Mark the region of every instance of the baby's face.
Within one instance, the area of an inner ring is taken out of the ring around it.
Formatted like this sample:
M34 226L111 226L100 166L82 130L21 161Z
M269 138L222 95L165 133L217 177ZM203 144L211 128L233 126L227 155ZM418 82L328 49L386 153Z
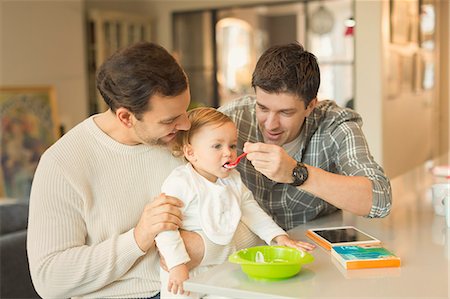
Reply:
M219 126L215 125L209 125L202 128L191 138L191 147L192 153L191 157L187 157L196 171L210 181L215 182L219 178L224 178L228 176L231 170L223 167L223 165L236 159L237 155L236 149L237 139L237 130L233 122L228 122Z

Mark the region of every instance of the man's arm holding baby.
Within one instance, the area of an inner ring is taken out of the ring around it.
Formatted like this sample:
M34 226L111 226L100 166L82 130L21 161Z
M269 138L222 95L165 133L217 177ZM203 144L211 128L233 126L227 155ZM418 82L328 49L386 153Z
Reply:
M232 241L227 245L218 245L212 242L201 232L195 232L180 230L180 234L184 242L187 253L190 257L190 261L186 264L190 270L200 265L213 265L221 263L227 259L229 255L240 249L254 246L259 244L263 244L262 240L249 230L246 225L240 222ZM167 271L167 267L163 258L161 258L161 267Z

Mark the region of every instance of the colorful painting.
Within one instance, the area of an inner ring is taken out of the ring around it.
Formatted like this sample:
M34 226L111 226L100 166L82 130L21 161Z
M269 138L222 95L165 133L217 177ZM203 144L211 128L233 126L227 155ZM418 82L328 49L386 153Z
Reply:
M0 121L1 125L0 136L0 143L1 147L0 154L1 158L0 177L0 197L12 198L22 200L28 200L30 193L32 180L39 160L43 152L59 138L59 125L57 118L55 96L53 88L49 87L38 87L36 88L0 88Z

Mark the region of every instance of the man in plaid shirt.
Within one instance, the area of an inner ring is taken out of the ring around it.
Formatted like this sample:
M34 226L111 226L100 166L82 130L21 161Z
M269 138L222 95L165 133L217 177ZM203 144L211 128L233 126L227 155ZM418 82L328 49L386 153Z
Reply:
M286 45L273 47L265 51L258 61L252 77L252 85L257 97L247 96L227 104L219 109L233 119L238 129L238 149L248 153L247 158L238 165L238 169L246 186L252 191L256 199L263 209L270 214L279 225L285 229L289 229L318 217L340 209L359 215L369 217L383 217L389 214L391 206L391 191L390 182L383 170L374 160L370 153L365 137L361 129L362 118L353 110L341 108L331 101L318 101L317 97L320 81L320 73L316 57L303 49L298 42Z

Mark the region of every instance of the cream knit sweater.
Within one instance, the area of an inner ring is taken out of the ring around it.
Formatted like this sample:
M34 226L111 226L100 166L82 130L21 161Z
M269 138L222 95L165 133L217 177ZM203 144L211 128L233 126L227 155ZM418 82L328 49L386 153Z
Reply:
M43 298L61 298L76 297L95 298L106 297L111 298L150 297L159 292L159 258L154 247L145 253L140 250L135 241L133 232L145 205L160 193L161 185L170 172L183 162L172 156L168 150L162 147L141 145L130 146L119 143L111 138L98 128L93 120L93 116L76 126L44 153L36 171L31 192L27 245L31 274L36 289ZM202 265L215 264L236 249L253 245L257 240L249 230L240 225L233 242L227 247L215 245L202 235L205 245L205 255Z

